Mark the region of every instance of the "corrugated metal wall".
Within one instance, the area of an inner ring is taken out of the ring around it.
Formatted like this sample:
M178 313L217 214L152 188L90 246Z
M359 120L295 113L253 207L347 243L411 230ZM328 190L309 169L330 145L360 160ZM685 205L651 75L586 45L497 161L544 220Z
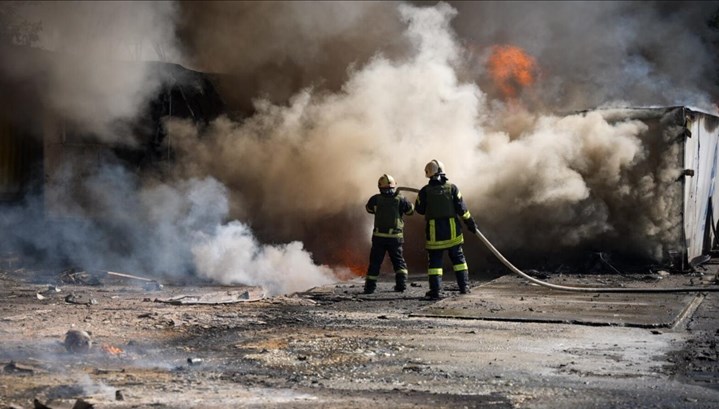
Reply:
M716 205L713 198L717 190L715 185L718 162L718 150L719 128L712 124L716 122L716 118L707 114L689 111L686 116L687 120L686 127L691 133L685 143L685 149L684 168L693 172L685 177L684 212L684 227L686 239L687 258L689 262L697 260L708 253L707 242L712 243L711 221L707 224L710 208L710 201L713 208L712 213L716 212Z

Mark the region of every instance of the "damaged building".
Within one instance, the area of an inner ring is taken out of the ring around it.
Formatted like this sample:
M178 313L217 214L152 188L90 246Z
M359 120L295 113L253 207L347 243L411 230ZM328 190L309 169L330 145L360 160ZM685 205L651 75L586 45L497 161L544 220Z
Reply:
M719 216L713 209L719 199L716 187L717 155L717 144L719 136L719 117L686 106L631 108L597 110L608 122L639 121L647 127L639 136L645 151L641 158L623 177L631 181L627 184L634 187L633 191L619 192L614 196L622 199L613 202L608 198L607 203L620 236L630 238L628 242L639 247L646 242L653 242L662 248L661 259L681 270L706 262L717 243L716 228ZM651 237L637 235L636 226L641 226L644 221L651 222L660 227L653 229L642 229L656 234ZM646 213L649 208L656 209L652 215ZM618 252L628 250L612 248ZM654 205L645 205L650 200ZM623 231L624 226L631 228Z
M113 136L109 137L86 127L48 101L47 92L51 77L59 71L77 70L79 65L93 63L78 61L68 56L27 47L4 46L2 50L6 63L0 64L0 102L3 108L0 112L0 203L7 204L17 203L29 194L44 196L45 215L62 217L91 210L91 206L81 202L93 200L83 193L83 175L94 172L99 166L115 163L137 173L162 171L163 164L173 159L172 145L162 121L168 117L186 119L198 125L205 125L225 111L225 106L207 74L187 69L177 64L157 62L116 62L123 70L154 79L154 84L133 115L114 121L105 127ZM66 94L72 94L73 89L66 89Z

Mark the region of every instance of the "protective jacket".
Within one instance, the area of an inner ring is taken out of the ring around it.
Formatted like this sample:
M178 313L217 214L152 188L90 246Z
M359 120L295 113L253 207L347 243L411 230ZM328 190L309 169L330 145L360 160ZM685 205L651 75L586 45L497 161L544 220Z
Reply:
M376 194L370 198L366 205L366 211L375 215L373 233L373 237L392 238L403 241L404 215L410 215L414 213L414 206L403 196L397 193L389 194Z
M464 243L460 219L471 226L476 226L457 186L451 183L447 183L447 178L443 178L433 179L419 191L415 204L416 212L425 216L426 222L425 230L426 238L426 249L431 250L447 249Z

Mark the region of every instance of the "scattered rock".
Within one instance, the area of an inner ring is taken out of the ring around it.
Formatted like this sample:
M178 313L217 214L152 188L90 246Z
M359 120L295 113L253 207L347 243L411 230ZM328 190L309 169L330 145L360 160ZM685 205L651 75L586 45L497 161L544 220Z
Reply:
M97 304L97 300L93 298L88 297L82 294L78 295L72 293L65 297L65 302L73 304L86 305L93 305Z
M88 353L92 346L92 340L89 332L78 330L69 330L66 334L64 342L64 345L67 351L73 353Z

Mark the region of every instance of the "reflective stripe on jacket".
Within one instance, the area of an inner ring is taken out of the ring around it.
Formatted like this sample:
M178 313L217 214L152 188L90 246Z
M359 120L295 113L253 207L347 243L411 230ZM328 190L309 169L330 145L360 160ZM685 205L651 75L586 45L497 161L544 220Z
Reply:
M448 183L444 180L430 179L429 183L421 189L417 196L415 207L417 213L425 215L426 223L425 229L426 243L426 249L430 250L447 249L464 243L460 219L468 220L471 216L456 185Z

